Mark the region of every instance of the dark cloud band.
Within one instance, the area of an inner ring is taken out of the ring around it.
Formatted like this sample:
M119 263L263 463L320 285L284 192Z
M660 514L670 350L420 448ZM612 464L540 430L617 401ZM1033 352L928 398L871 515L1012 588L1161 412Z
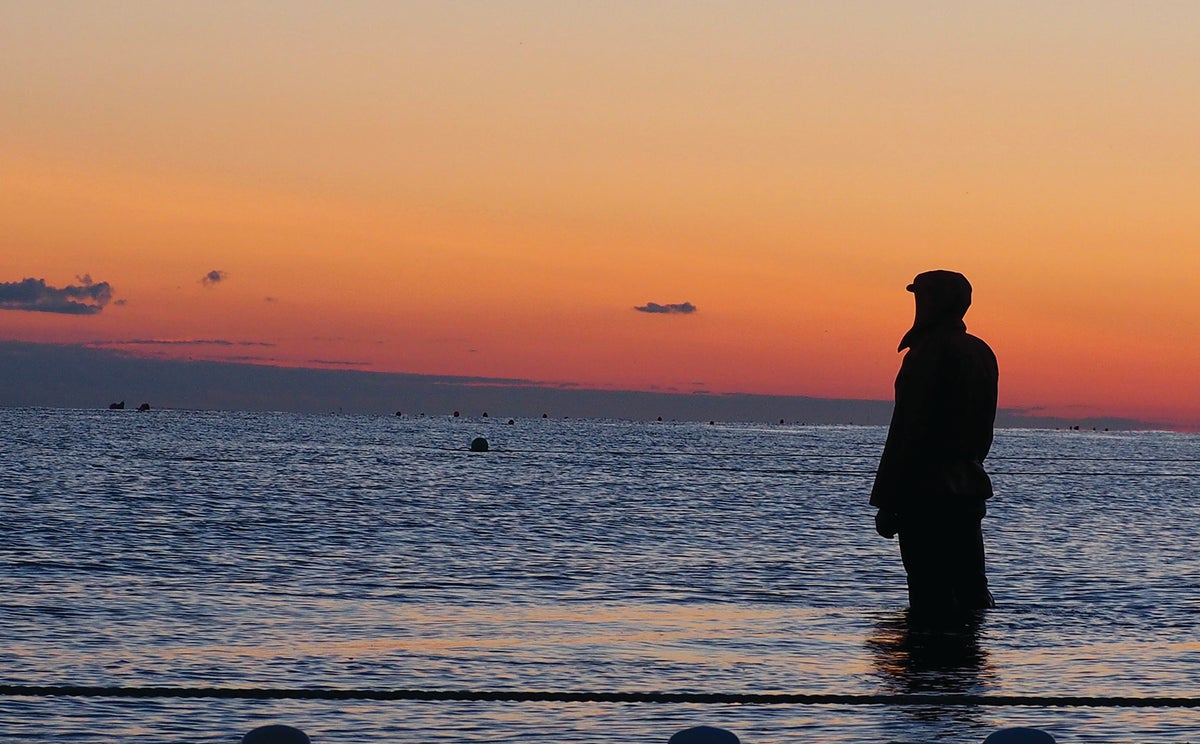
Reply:
M70 285L60 288L47 285L44 279L26 278L18 282L0 283L0 309L33 311L77 315L91 315L99 313L112 300L112 288L107 282L94 283L88 275L77 278L79 285Z
M106 345L118 346L139 345L151 346L155 345L172 346L211 346L234 347L262 347L271 348L277 345L273 343L254 341L239 341L223 339L129 339L106 342Z
M642 306L635 306L634 309L640 312L656 314L691 314L697 311L696 306L689 302L673 304L662 304L650 302Z

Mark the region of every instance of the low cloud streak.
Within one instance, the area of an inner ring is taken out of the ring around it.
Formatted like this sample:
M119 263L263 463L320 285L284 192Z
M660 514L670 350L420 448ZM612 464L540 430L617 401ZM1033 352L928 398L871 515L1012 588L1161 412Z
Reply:
M78 285L69 285L59 288L48 285L44 279L26 278L18 282L0 283L0 310L18 310L76 315L93 315L99 313L112 300L112 289L108 282L94 283L89 275L77 277Z
M691 314L697 311L696 306L689 302L670 304L662 304L651 302L641 306L635 306L633 309L639 312L655 314Z
M276 347L275 343L256 341L239 341L223 339L126 339L107 342L96 346L109 345L117 346L136 345L190 346L259 347L271 348Z

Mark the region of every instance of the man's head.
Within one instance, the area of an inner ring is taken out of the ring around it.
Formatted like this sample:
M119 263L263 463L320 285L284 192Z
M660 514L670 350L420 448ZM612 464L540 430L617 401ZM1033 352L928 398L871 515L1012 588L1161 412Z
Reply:
M910 346L915 337L926 329L948 321L960 323L971 303L972 287L961 273L943 270L934 270L918 274L906 289L914 294L916 307L913 326L903 338L898 349L902 350Z
M917 324L937 318L948 317L962 318L971 304L972 287L967 279L960 273L943 270L934 270L918 274L906 289L915 294L917 310Z

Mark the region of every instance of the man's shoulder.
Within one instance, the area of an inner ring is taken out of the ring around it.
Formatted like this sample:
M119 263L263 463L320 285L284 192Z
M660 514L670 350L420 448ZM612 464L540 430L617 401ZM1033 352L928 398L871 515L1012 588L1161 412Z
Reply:
M955 359L965 360L970 359L989 362L992 366L996 364L996 357L992 349L983 339L961 330L934 334L930 335L921 346L919 355L932 364L947 363Z
M964 333L963 336L967 343L968 343L974 348L987 353L988 355L995 356L993 351L989 345L982 339L974 335L968 333Z

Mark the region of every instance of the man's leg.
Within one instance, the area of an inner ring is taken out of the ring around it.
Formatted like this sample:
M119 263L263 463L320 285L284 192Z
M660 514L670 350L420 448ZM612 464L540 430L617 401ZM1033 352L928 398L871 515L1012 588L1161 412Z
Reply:
M945 613L956 610L955 584L946 543L946 536L940 525L928 524L905 524L898 534L901 556L906 571L911 609L915 612Z
M985 553L980 520L968 518L954 529L952 538L953 555L949 556L950 564L954 569L953 583L955 595L960 606L964 609L983 609L995 607L995 603L988 587L985 565Z

